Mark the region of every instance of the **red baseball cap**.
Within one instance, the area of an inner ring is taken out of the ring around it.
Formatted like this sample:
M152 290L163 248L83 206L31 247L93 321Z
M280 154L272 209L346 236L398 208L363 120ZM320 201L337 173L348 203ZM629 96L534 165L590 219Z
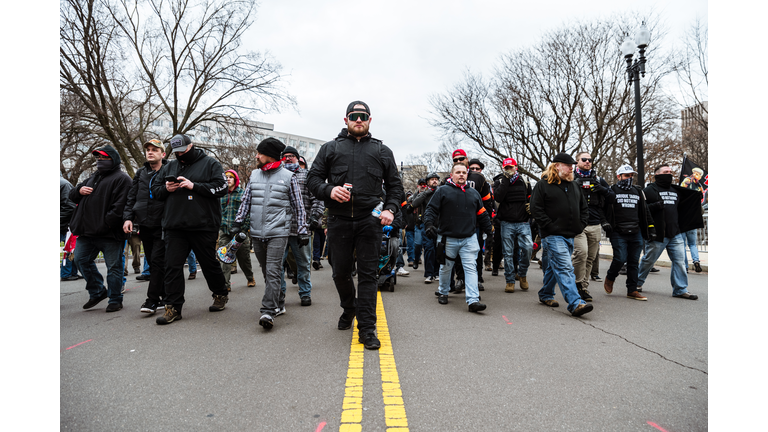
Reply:
M502 163L503 167L510 166L517 166L517 162L512 158L505 158Z
M466 152L462 149L456 149L452 154L452 158L454 158L458 156L462 156L467 157L467 156Z

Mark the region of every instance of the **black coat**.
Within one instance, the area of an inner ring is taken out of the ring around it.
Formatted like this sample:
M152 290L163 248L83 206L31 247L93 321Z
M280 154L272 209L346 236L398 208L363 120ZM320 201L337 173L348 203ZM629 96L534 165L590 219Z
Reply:
M106 173L98 171L70 191L69 197L77 206L70 222L70 229L74 235L89 237L107 237L119 240L126 239L122 228L123 224L122 217L131 183L131 178L125 173L120 170L121 159L119 155L115 149L108 145L101 149L108 153L114 162L112 169ZM84 196L80 194L80 189L85 186L93 188L93 193Z
M555 183L549 184L545 177L534 186L531 201L531 212L539 227L541 239L551 235L556 235L568 238L573 238L582 232L588 223L588 207L585 199L575 183L563 181L559 184Z
M316 198L324 201L330 215L336 215L349 218L366 217L383 198L382 183L387 193L383 207L397 214L404 199L404 191L392 151L379 140L374 138L369 134L359 141L348 133L346 127L339 134L335 140L325 143L321 148L315 158L308 175L307 184L309 190ZM347 202L341 203L331 199L330 195L334 186L342 186L346 183L352 184L352 198Z
M147 161L141 169L136 172L133 181L132 186L128 194L126 206L123 215L124 222L130 220L135 224L140 226L155 227L160 227L162 220L164 209L164 201L156 199L150 198L150 182L165 182L163 178L156 175L168 161L163 158L161 168L154 172Z
M464 191L450 183L437 188L431 198L424 216L425 227L438 226L438 234L453 238L466 238L476 235L476 226L480 227L483 232L492 233L492 227L490 216L486 210L479 193L471 187L466 187Z
M701 202L702 198L702 192L685 188L672 184L671 189L678 193L678 224L681 232L683 233L690 230L704 227ZM654 206L650 204L662 201L659 192L660 189L656 183L650 183L644 190L646 200L650 207L650 212L653 218L657 237L652 241L663 242L666 228L663 206Z
M189 164L182 164L178 159L170 161L161 168L156 178L151 187L153 198L165 202L162 224L163 229L168 230L209 231L217 232L221 224L221 207L219 198L227 194L227 184L221 164L213 158L208 156L202 151L193 147L192 151L196 152L194 160ZM175 177L183 176L195 184L192 190L180 188L173 192L168 192L166 188L164 178L170 175Z
M530 197L532 193L532 188L520 174L514 183L510 184L510 179L501 174L494 179L494 192L495 200L498 204L498 209L496 214L497 220L514 223L527 222L530 220L530 215L526 210L526 204L530 202Z
M60 234L66 234L68 227L76 206L74 202L69 198L69 194L73 187L69 182L60 175Z
M654 220L650 211L648 208L644 193L640 186L634 185L632 187L639 193L638 212L639 226L642 237L646 240L650 240L649 226L653 226L657 233L659 228L655 225ZM606 220L615 230L618 223L615 216L614 206L620 206L620 203L616 203L615 198L613 203L606 202L604 209L604 212ZM616 184L610 187L615 194L627 193L620 189Z

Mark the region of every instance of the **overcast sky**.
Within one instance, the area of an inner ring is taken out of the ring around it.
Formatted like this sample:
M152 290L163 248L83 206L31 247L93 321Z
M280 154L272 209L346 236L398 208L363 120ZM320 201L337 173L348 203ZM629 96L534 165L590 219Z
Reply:
M258 119L274 124L276 130L329 141L344 127L343 119L348 102L359 99L369 104L372 116L371 133L393 149L398 162L408 155L437 150L440 132L428 124L430 95L445 91L460 80L465 70L487 73L494 67L502 53L534 45L546 31L556 29L573 20L606 17L616 13L636 11L644 14L653 9L660 14L670 33L670 39L681 34L697 17L707 21L707 2L703 0L680 0L652 3L641 9L631 9L639 3L601 0L584 2L568 1L507 2L487 0L424 1L404 0L376 1L320 1L284 0L280 1L263 1L258 10L257 18L246 39L246 48L257 50L268 50L289 75L288 89L297 99L299 112L290 109Z

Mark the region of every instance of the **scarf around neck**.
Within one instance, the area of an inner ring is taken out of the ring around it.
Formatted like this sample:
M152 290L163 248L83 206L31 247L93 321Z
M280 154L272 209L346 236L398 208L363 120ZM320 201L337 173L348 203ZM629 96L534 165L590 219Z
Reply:
M464 185L460 186L455 183L451 178L448 178L446 181L447 184L450 184L462 190L462 192L465 192L466 182Z
M262 171L266 171L274 169L280 167L284 159L281 159L264 165L261 168Z

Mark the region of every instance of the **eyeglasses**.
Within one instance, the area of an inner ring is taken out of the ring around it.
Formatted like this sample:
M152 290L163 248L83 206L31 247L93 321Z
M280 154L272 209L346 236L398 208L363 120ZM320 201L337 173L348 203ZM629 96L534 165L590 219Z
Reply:
M351 121L357 121L359 120L364 121L368 121L370 117L369 114L365 113L350 113L347 118Z
M581 158L581 161L584 162L590 162L590 163L594 160L591 158Z
M465 157L460 157L458 158L454 158L453 160L454 164L456 162L460 162L465 160L467 158Z
M284 156L286 160L287 159L296 159L298 158L294 155L292 154L288 154Z
M468 169L471 171L475 171L479 172L483 170L481 168L473 167Z

